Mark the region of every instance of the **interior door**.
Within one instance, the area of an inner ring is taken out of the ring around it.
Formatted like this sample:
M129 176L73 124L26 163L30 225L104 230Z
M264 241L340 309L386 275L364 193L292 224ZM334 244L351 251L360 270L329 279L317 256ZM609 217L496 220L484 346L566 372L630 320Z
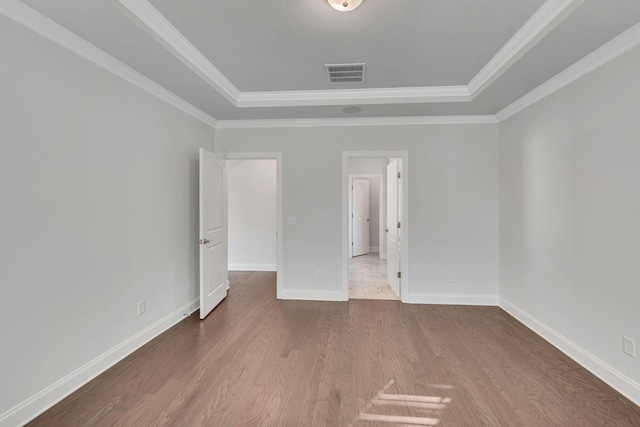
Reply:
M400 280L398 276L400 269L399 206L399 192L400 190L398 172L399 174L399 163L398 159L392 159L387 166L387 219L386 223L387 247L387 280L395 295L400 297Z
M352 192L352 230L353 234L352 239L353 245L352 255L357 256L370 253L369 231L369 185L370 183L368 179L354 178L352 182L353 187Z
M227 177L226 160L204 149L200 149L200 172L199 176L200 184L199 206L200 226L200 318L203 319L226 297L228 288L228 277L227 254L228 247L227 240L228 231L227 226Z

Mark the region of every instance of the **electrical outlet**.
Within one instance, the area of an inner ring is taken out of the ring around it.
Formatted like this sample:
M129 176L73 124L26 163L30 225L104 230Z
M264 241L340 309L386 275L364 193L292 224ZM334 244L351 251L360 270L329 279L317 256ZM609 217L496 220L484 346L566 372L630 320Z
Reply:
M139 316L145 312L145 300L142 300L137 303L137 312Z
M455 273L449 273L449 282L455 282Z
M288 220L288 225L293 226L297 225L296 224L296 217L294 216L289 216L287 222Z
M630 356L635 358L636 357L635 350L635 343L633 339L625 336L623 338L623 349L624 353Z
M323 271L320 269L318 269L316 273L316 277L317 279L321 279L323 276Z

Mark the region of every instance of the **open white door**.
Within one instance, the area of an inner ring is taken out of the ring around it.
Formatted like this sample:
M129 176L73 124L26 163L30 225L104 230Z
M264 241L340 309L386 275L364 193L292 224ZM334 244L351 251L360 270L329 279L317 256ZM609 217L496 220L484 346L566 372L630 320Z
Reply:
M369 232L369 185L370 183L368 179L353 178L352 203L352 228L353 232L352 241L353 251L352 256L358 256L370 253Z
M200 235L200 318L203 319L226 297L228 288L227 245L227 177L226 160L204 149L200 149L200 193L199 197Z
M395 295L400 297L400 280L399 276L400 268L400 239L399 230L400 226L399 219L399 193L401 189L399 185L399 159L392 159L387 166L387 219L386 223L387 245L387 280Z

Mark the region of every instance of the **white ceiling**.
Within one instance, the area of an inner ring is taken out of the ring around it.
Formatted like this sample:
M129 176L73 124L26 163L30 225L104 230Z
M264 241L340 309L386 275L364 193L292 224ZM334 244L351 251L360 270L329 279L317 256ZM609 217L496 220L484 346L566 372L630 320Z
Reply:
M164 48L167 44L116 0L23 0L30 6L217 119L265 119L353 117L342 112L343 106L354 104L363 107L358 117L384 117L494 114L640 21L640 0L517 0L366 0L354 12L342 13L331 9L324 0L220 1L200 0L130 0L122 2L138 4L161 13L168 23L160 29L172 36L181 33L191 44L191 48L177 52ZM513 60L503 61L485 85L474 92L474 78L509 41L528 20L552 3L572 5L523 49L514 51ZM331 85L327 82L324 63L367 62L365 83ZM283 91L305 91L304 97L282 103ZM384 88L410 88L399 97L384 98ZM432 88L448 96L437 98L429 92ZM369 100L360 96L368 90L374 91ZM418 99L410 99L413 93L428 94ZM263 96L267 98L262 107L255 107ZM196 58L201 60L185 60L185 52ZM218 83L229 89L220 94ZM253 101L243 104L246 95ZM327 93L327 89L343 89Z

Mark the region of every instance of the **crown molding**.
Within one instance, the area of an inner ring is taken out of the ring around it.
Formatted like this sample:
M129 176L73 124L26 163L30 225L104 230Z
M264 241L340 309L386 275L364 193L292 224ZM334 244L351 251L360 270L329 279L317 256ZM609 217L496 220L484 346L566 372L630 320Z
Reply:
M118 0L127 14L139 25L163 46L236 107L241 108L301 106L323 106L353 104L369 105L378 104L400 104L454 102L470 102L536 44L585 0L547 0L467 85L362 89L354 89L242 92L221 72L177 29L147 0Z
M236 104L240 90L220 71L177 29L150 3L145 0L118 0L126 14L144 30L208 84L233 104Z
M320 90L289 91L240 92L236 107L273 107L296 106L320 106L354 104L364 105L383 104L454 102L469 102L471 98L468 88L464 86L416 87L368 89Z
M404 117L367 117L300 119L276 119L254 120L218 120L216 129L261 128L281 128L304 127L332 127L355 126L383 126L406 125L437 125L460 124L496 124L497 121L494 115L486 115L484 116L426 116Z
M358 104L362 105L381 104L459 102L470 102L484 90L582 4L586 0L547 0L467 85L366 89L340 90L276 91L252 92L240 92L236 103L237 107L322 106L333 105Z
M110 55L44 15L18 0L0 0L0 14L20 24L62 47L132 84L189 115L212 127L216 126L216 119L191 104L155 82Z
M178 96L19 0L0 0L0 14L20 24L53 42L117 76L208 125L219 128L250 128L340 126L402 125L499 123L619 56L640 44L640 23L634 26L500 111L496 115L472 116L363 117L319 119L250 120L217 120ZM585 0L547 0L535 14L467 86L307 91L261 92L241 92L213 66L222 79L217 81L220 87L227 86L227 99L232 96L237 107L254 107L312 105L379 104L433 102L469 102L492 77L496 77L513 63L517 55L522 55L543 37L546 33L579 6ZM174 40L178 48L185 40L197 53L193 58L209 62L149 3L154 12L147 13L148 21L157 26L169 25L178 35ZM119 0L128 11L135 10L141 15L149 9L143 6L147 0ZM167 37L177 36L169 30ZM144 25L152 33L152 27Z
M558 74L536 88L500 111L496 115L497 121L502 121L508 118L548 96L609 62L633 48L640 45L640 22L629 29Z
M468 89L473 99L483 91L523 56L568 16L582 4L585 0L547 0L482 69L468 84Z

